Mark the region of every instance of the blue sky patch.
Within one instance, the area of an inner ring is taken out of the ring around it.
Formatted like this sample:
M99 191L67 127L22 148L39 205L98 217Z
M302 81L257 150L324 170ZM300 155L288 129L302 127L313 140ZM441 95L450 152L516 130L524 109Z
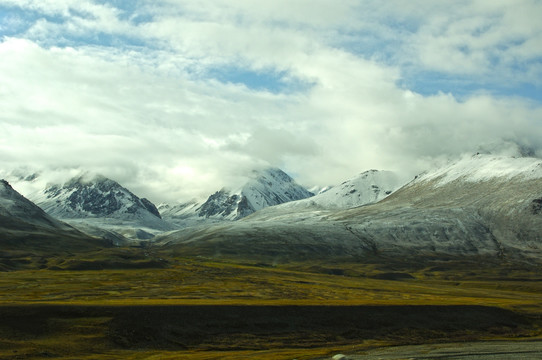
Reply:
M25 32L31 28L38 20L43 19L49 22L60 24L66 21L62 16L55 16L45 15L35 11L29 10L23 10L18 7L9 7L0 5L0 36L14 36Z
M119 16L118 16L120 20L128 20L137 25L143 23L151 22L153 20L153 16L151 14L141 11L141 9L145 9L144 6L144 2L140 0L97 0L96 3L106 5L108 5L117 9L120 11Z
M542 87L529 83L504 83L497 80L493 82L483 82L476 78L467 76L447 75L443 73L433 72L421 72L423 73L410 74L402 78L397 85L402 88L411 90L424 96L431 96L440 93L449 93L460 100L465 100L470 96L477 93L484 93L499 97L505 96L514 97L518 96L539 102L542 102Z
M500 96L524 97L542 103L542 79L535 74L542 69L542 58L510 60L502 55L506 51L522 45L527 39L519 35L513 39L505 40L484 54L495 74L486 75L482 69L478 74L465 75L427 70L408 57L408 42L411 35L415 35L422 23L416 18L391 16L378 26L340 27L331 33L337 35L326 37L324 41L331 47L347 52L357 57L377 62L386 66L399 68L403 76L398 85L424 95L433 95L440 92L453 94L460 99L480 92ZM272 93L293 93L306 91L314 85L306 80L293 77L288 72L271 69L255 70L238 66L229 66L223 67L217 66L202 70L205 78L212 78L224 83L241 84L254 91L268 91ZM143 48L151 52L164 45L129 33L120 34L103 31L68 31L64 28L62 33L54 36L44 35L33 40L44 46L100 46L120 49ZM59 15L52 16L21 6L0 5L0 37L26 37L29 29L40 20L55 24L64 24L77 17L93 20L93 15L85 11L85 7L70 6L69 16ZM165 6L144 0L94 0L93 3L115 8L120 20L125 20L136 25L153 21L154 7ZM488 21L472 31L471 35L480 36L492 30L493 21ZM470 42L456 46L456 50L468 56L472 50ZM278 22L272 25L284 29L292 26L286 21L282 24L277 20L272 20ZM184 10L182 5L170 8L177 14ZM498 77L500 72L506 74L507 78ZM242 17L236 23L243 24ZM513 63L503 63L507 59ZM202 75L200 70L196 76Z
M211 69L206 73L206 77L215 79L221 82L244 85L248 88L257 91L267 91L273 93L294 93L308 90L313 84L297 78L293 78L285 71L275 71L271 70L265 71L255 71L238 67L230 66Z

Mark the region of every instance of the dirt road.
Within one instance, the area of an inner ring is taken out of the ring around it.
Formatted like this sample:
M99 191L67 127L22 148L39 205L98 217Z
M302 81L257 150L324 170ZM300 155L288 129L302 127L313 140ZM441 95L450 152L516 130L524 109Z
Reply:
M534 341L492 341L465 343L435 344L427 345L403 346L384 348L371 350L361 354L355 355L347 355L342 359L355 360L364 360L421 359L443 359L450 360L454 359L485 360L505 360L514 359L527 360L542 359L542 340ZM338 359L342 357L336 355L334 359Z

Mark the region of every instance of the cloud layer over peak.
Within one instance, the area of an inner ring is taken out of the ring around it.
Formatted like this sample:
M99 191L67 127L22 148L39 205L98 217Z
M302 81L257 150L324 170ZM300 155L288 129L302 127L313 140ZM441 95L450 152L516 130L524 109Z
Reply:
M255 5L246 1L214 1L0 0L0 155L4 172L23 166L34 169L81 169L105 174L156 202L182 200L205 195L225 185L237 183L252 168L270 165L281 167L307 186L333 184L369 168L391 169L411 176L440 159L458 156L489 144L511 142L532 150L531 154L542 156L542 3L526 0L512 3L484 1L327 1L277 1Z

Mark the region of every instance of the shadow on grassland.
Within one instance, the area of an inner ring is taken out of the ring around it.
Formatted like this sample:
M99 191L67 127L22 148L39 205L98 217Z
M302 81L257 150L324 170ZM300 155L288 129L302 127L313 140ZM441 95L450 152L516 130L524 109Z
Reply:
M20 342L30 341L39 345L41 339L47 339L48 349L54 348L55 341L66 346L71 342L72 350L66 349L64 353L89 350L84 346L92 346L93 350L127 349L136 350L153 349L176 350L248 350L282 348L306 348L359 343L371 339L407 344L438 341L473 340L489 336L520 336L528 334L533 326L527 318L513 312L499 308L482 306L223 306L81 306L59 305L0 306L0 343L15 345Z

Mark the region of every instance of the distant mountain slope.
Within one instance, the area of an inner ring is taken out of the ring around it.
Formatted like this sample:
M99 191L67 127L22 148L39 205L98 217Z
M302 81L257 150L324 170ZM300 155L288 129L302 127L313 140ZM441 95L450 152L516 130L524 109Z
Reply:
M48 215L40 208L14 190L8 182L4 180L0 180L0 216L6 220L2 222L4 227L11 227L16 228L15 224L20 222L37 227L66 230L70 228L70 227Z
M140 218L152 216L159 219L161 217L155 205L145 198L141 199L116 182L101 175L92 176L88 175L80 175L61 185L57 184L50 185L39 195L35 195L36 203L42 207L49 214L62 218L110 217L126 219Z
M425 173L376 204L346 209L314 207L282 206L266 209L235 223L173 233L159 239L158 243L183 254L242 256L277 260L329 258L391 257L405 259L415 259L422 257L444 258L449 257L488 256L495 259L521 259L525 261L542 261L542 160L534 158L518 158L476 155Z
M82 229L102 228L118 232L125 236L138 239L146 239L153 236L153 233L175 229L173 225L162 220L159 211L152 202L144 198L140 198L115 181L100 175L83 174L75 177L62 184L49 184L45 189L29 194L29 198L51 215Z
M390 195L394 191L401 187L404 183L395 173L390 171L368 170L344 182L339 185L328 187L325 190L310 198L281 205L270 209L266 209L264 213L269 214L284 212L287 207L299 211L312 208L325 209L345 209L374 203L379 201Z
M310 200L321 206L343 208L348 208L377 202L389 195L403 184L395 173L388 171L369 170L362 173L357 176L329 189L322 193L315 196Z
M338 210L351 208L375 203L385 198L404 185L404 181L395 173L390 171L374 170L368 170L338 185L327 187L316 195L309 198L290 202L260 210L254 215L258 220L284 218L288 221L293 218L299 219L309 216L310 212L319 213L325 212L329 210Z
M433 244L435 248L446 246L460 248L465 252L475 252L493 251L497 254L512 255L517 252L538 254L542 246L542 218L537 209L542 197L542 160L535 158L517 158L478 154L474 156L465 158L438 169L424 173L399 191L384 200L371 210L354 209L350 212L337 213L335 219L363 218L372 220L370 224L355 224L351 228L370 233L382 243L395 241L393 231L399 229L408 234L404 236L416 246L415 237L420 238L419 243ZM410 218L408 223L402 214L407 214ZM485 238L487 247L482 245Z
M298 184L288 175L279 169L272 168L259 171L254 171L248 181L241 187L234 191L223 189L214 193L204 203L192 202L169 207L162 207L162 214L164 218L182 220L202 218L213 220L237 220L266 207L272 206L313 196L313 194Z
M66 251L72 249L90 249L102 246L110 246L111 243L102 239L91 238L68 225L51 217L40 208L13 189L7 181L0 179L0 231L1 235L0 242L3 250L52 251Z

